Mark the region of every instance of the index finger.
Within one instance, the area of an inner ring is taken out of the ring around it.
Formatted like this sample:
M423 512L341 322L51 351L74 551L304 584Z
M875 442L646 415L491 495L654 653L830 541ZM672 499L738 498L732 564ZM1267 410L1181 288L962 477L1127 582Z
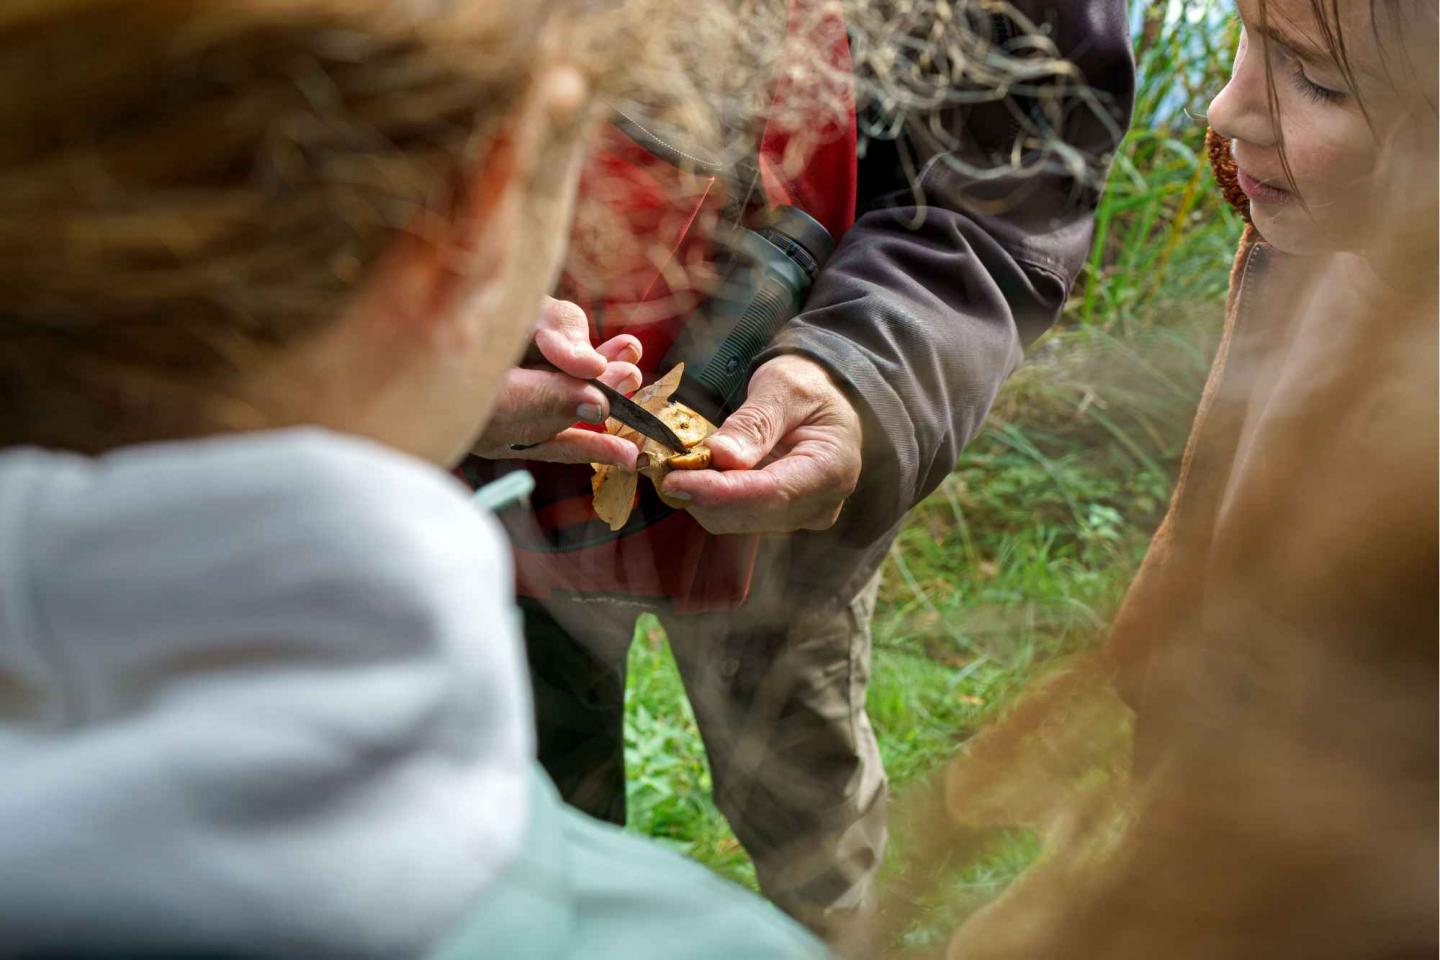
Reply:
M498 457L560 463L602 463L615 465L634 471L638 449L634 443L609 434L569 427L548 440L518 450L500 451Z
M774 464L762 469L725 471L707 470L673 471L666 476L661 491L665 496L685 501L695 508L772 508L778 500L789 499L789 495L781 487L780 478L770 469Z

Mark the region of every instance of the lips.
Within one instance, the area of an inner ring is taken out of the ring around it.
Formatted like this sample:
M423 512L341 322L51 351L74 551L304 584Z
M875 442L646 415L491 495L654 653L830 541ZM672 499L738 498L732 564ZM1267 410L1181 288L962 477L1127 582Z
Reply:
M1236 171L1238 183L1241 189L1253 203L1274 204L1288 203L1294 200L1294 193L1275 186L1267 182L1255 178L1237 165Z

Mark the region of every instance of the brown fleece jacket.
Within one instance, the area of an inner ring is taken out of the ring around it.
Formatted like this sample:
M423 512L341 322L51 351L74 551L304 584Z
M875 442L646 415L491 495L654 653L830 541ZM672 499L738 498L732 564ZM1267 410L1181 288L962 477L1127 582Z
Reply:
M954 935L948 960L1025 960L1067 956L1117 960L1397 960L1435 956L1437 548L1437 398L1434 258L1398 250L1389 257L1284 256L1247 224L1236 261L1223 338L1191 436L1173 502L1117 620L1105 663L1137 714L1134 777L1123 777L1113 744L1119 711L1083 657L980 738L948 770L947 809L962 824L1040 825L1048 847L1038 866ZM1217 177L1231 200L1239 199L1226 145L1211 137ZM1394 289L1366 271L1378 262L1390 277L1410 275L1414 290Z
M1237 319L1239 294L1261 238L1249 219L1248 199L1239 186L1228 142L1210 130L1205 141L1216 182L1228 203L1240 213L1246 222L1231 271L1223 331L1183 456L1178 480L1167 511L1113 625L1108 651L1119 669L1120 686L1133 706L1137 702L1154 636L1165 633L1165 621L1173 605L1184 593L1183 584L1195 574L1192 568L1198 556L1181 551L1177 558L1177 530L1190 498L1191 477L1198 448L1214 413L1219 385L1224 377ZM1197 531L1190 539L1205 539L1203 531Z
M1287 668L1284 658L1321 643L1370 660L1417 664L1433 685L1436 631L1436 333L1433 284L1410 292L1384 287L1347 269L1341 258L1286 256L1265 242L1248 219L1232 272L1224 332L1186 450L1172 503L1117 618L1107 649L1126 697L1141 713L1142 741L1147 706L1184 693L1186 672L1223 661L1248 683L1265 687L1265 670ZM1207 140L1218 184L1230 202L1249 214L1226 142L1212 132Z

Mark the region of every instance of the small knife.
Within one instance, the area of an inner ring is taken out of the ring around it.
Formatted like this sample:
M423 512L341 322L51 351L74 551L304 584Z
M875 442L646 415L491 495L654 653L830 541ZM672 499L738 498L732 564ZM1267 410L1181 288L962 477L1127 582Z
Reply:
M619 392L596 379L585 381L600 390L609 402L611 416L645 436L678 453L686 453L686 448L683 443L663 421ZM527 350L520 364L529 368L555 370L556 368L546 360L533 343ZM539 443L526 444L512 444L510 449L521 450L537 447Z
M595 379L586 381L598 389L608 398L611 416L645 436L678 453L685 453L687 448L674 432L657 416L634 402L618 391Z

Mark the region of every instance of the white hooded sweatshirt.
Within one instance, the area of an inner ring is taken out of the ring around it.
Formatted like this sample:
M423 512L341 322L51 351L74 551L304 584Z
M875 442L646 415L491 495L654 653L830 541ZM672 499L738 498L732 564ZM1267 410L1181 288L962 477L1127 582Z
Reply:
M528 814L533 747L523 657L512 607L510 561L497 527L444 472L379 446L315 430L303 429L125 449L96 459L20 448L0 456L0 954L62 949L104 955L175 948L305 957L395 957L421 955L450 930L517 857Z

